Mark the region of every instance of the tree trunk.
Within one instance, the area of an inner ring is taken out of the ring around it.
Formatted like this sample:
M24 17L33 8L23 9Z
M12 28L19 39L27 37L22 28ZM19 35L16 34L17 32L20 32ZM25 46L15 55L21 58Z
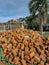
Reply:
M46 14L44 11L40 11L40 19L39 17L40 21L40 33L43 34L43 25L45 24L47 19Z
M40 31L40 34L44 33L43 32L43 18L41 16L40 23L40 29L39 27Z

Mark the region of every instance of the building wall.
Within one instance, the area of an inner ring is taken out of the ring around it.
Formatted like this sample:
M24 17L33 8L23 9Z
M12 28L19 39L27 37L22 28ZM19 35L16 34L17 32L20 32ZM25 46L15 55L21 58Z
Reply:
M0 32L8 30L12 30L18 28L22 28L23 24L21 23L17 23L13 22L15 23L4 23L0 24Z

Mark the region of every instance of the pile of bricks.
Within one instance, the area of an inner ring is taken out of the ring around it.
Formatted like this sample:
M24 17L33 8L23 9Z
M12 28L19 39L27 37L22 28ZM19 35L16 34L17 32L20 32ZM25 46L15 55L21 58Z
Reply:
M0 46L2 47L4 56L7 58L8 58L9 62L13 64L24 65L49 65L49 38L45 38L42 36L36 31L25 29L15 29L17 30L7 31L9 32L4 32L0 33Z
M0 65L6 65L5 62L1 61L0 60Z

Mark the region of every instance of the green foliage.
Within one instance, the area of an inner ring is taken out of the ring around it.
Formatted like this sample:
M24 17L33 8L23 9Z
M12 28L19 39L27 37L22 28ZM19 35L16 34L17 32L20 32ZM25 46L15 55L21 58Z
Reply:
M44 12L47 12L47 0L30 0L29 4L29 8L30 12L33 16L34 17L35 17L38 10L39 14L42 9L43 8L44 8Z
M27 25L28 23L28 29L32 29L39 30L39 27L38 20L33 18L32 16L27 16L25 19Z
M5 63L8 65L15 65L17 64L12 64L8 62Z
M33 63L30 64L32 65L37 65L35 62Z
M29 5L29 10L31 14L33 17L34 18L36 18L36 15L38 17L40 24L39 23L40 27L39 25L40 28L39 28L42 35L43 30L43 26L47 21L47 14L48 8L47 10L48 6L48 1L46 0L30 0Z
M0 48L0 54L2 54L2 48Z
M26 19L24 18L20 18L16 20L19 22L22 22Z
M47 16L47 22L49 25L49 13Z
M4 57L1 46L0 48L0 61L6 61L4 62L8 65L17 65L15 64L11 64L6 57Z

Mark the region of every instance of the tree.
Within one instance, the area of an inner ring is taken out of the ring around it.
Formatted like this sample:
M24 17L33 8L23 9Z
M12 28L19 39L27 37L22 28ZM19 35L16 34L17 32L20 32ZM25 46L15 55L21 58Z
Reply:
M24 18L18 18L17 20L18 22L22 22L26 19Z
M47 7L48 3L47 5L47 0L30 0L29 5L29 10L31 14L33 17L34 19L36 16L37 14L39 18L40 23L39 21L40 25L40 31L42 34L43 30L43 26L46 22L47 18Z
M28 25L28 29L33 29L32 20L32 16L27 16L25 19L26 24Z
M28 29L30 29L39 30L39 26L37 18L35 19L34 20L32 16L26 16L25 19L25 21L27 25Z
M49 25L49 13L47 16L47 22Z

